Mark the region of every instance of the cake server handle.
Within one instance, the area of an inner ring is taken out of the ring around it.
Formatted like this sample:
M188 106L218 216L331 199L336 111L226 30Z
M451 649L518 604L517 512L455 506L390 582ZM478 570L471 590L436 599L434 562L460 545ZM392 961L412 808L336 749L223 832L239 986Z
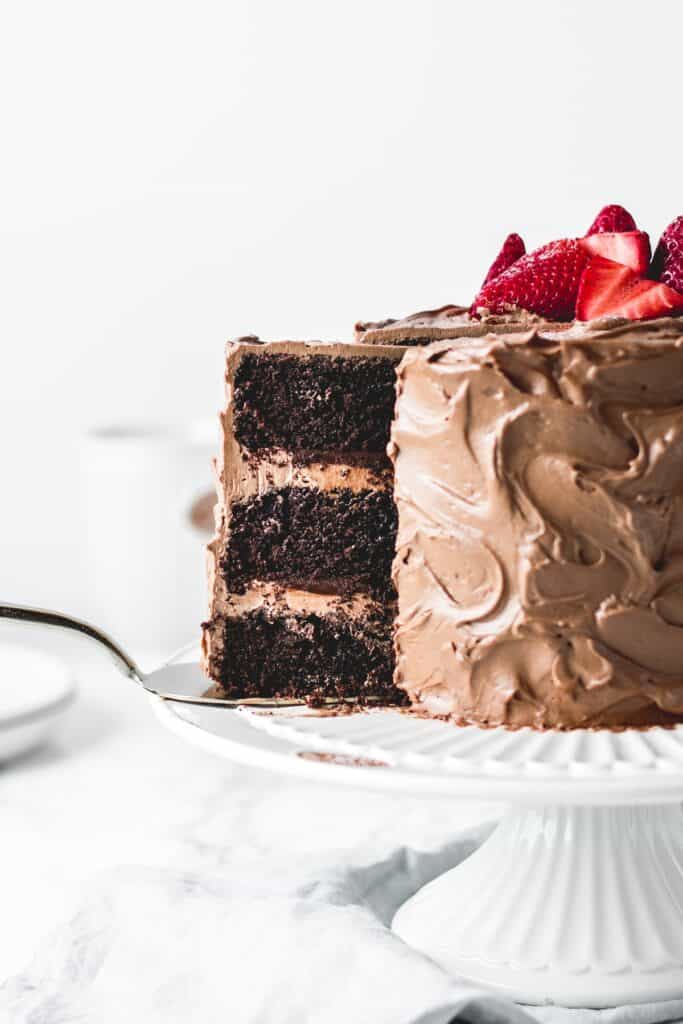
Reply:
M108 651L120 671L141 685L145 686L145 675L133 659L117 642L101 629L84 621L55 611L19 605L0 604L0 618L69 630L82 634L98 643Z

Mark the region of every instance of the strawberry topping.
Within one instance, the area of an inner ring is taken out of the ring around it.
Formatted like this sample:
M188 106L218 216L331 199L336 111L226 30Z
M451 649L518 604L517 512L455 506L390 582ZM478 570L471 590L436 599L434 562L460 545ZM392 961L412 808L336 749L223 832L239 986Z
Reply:
M550 243L518 259L506 270L483 286L472 305L472 314L484 308L491 313L501 313L512 307L517 307L550 319L559 320L571 320L575 314L575 307L581 275L589 260L589 255L577 239L563 239Z
M600 256L628 267L638 274L646 274L650 261L650 243L647 233L638 231L612 233L601 233L590 235L580 240L582 247L592 256Z
M651 276L679 292L683 292L683 216L679 216L669 225L663 234L657 247L653 261Z
M611 205L603 208L584 237L554 241L526 255L523 240L515 233L507 237L470 309L470 315L502 314L520 309L556 321L585 320L606 317L640 320L673 315L683 315L683 215L673 221L663 234L651 263L648 233L637 230L632 216L621 206Z
M585 321L599 317L619 317L632 320L639 320L683 313L683 295L663 283L642 278L630 268L600 256L595 256L584 271L580 284L576 308L577 319Z
M526 251L524 242L520 235L511 232L506 238L496 258L492 264L484 280L482 287L484 287L506 270L521 257L525 255Z
M589 236L602 233L619 233L636 231L636 224L630 213L622 206L614 204L603 207L586 233Z

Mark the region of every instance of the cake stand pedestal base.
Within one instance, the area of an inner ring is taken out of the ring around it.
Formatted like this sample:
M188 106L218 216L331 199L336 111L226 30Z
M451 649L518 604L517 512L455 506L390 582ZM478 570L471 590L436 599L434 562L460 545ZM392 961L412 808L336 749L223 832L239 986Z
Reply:
M465 862L429 883L397 910L392 928L402 939L460 977L489 986L523 1003L599 1007L683 997L683 814L678 804L649 807L517 807L509 812L486 842Z

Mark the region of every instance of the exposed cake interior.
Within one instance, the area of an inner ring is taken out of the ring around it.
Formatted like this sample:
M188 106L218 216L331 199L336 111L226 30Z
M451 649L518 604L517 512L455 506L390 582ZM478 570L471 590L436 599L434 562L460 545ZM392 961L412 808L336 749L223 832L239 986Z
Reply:
M222 642L231 655L224 663L220 680L224 691L247 697L275 697L284 695L313 701L328 698L364 700L374 699L393 704L399 696L393 684L392 607L360 602L359 608L342 601L301 602L257 588L250 593L251 600L241 606L241 613L226 617Z
M314 354L290 354L247 352L236 365L234 384L234 436L241 446L255 452L270 448L295 453L385 453L394 402L395 360L381 357Z
M394 400L395 366L403 351L395 346L285 342L261 344L252 340L229 345L226 364L227 406L222 418L223 444L218 464L217 534L209 549L211 606L203 636L204 668L224 693L232 697L295 697L315 701L325 698L404 702L406 696L393 685L392 624L396 608L390 573L397 531L391 467L386 452Z
M366 489L358 491L345 487L323 490L313 487L287 485L232 503L230 532L222 567L234 591L241 592L251 580L274 581L287 585L332 594L352 594L365 589L381 597L388 597L393 550L386 542L395 538L396 514L392 493L386 489Z

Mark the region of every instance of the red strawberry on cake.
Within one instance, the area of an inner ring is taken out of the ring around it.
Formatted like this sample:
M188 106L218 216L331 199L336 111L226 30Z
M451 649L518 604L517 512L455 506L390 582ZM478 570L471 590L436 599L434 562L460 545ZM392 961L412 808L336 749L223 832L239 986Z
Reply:
M662 283L642 278L628 267L598 256L593 259L585 271L580 285L576 311L577 319L585 321L602 317L616 317L633 320L651 319L663 316L680 315L683 311L683 295Z
M577 294L582 273L588 262L589 256L576 239L563 239L550 243L519 259L508 269L484 286L477 295L472 306L473 315L482 310L495 314L518 308L552 320L570 320L574 317Z
M614 232L597 233L587 236L580 240L580 244L589 255L602 257L628 267L638 274L643 275L647 272L650 262L650 243L647 233L638 231Z
M523 239L517 233L512 233L507 236L499 253L490 268L484 280L482 287L488 284L499 276L511 266L519 259L527 253Z
M616 233L636 231L636 224L631 214L622 206L614 204L603 207L587 231L587 236L602 233Z
M679 216L668 226L661 238L654 256L651 276L679 292L683 292L683 216Z

